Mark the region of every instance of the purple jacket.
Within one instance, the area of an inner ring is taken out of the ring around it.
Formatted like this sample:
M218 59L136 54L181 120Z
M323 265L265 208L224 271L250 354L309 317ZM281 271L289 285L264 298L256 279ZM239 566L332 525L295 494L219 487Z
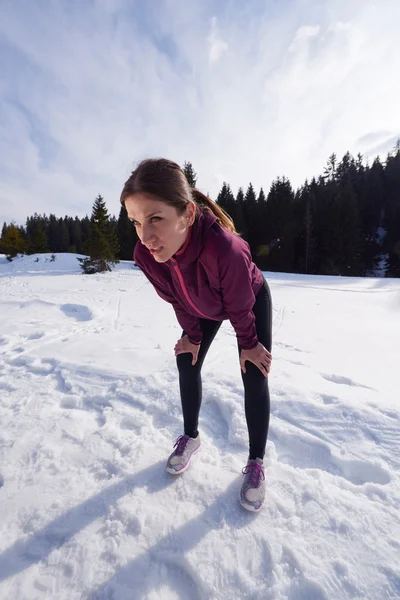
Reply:
M215 215L206 212L199 211L199 217L190 229L185 243L173 257L164 263L158 263L145 246L138 240L134 252L134 260L154 287L159 296L173 305L178 322L187 334L191 342L197 344L201 343L202 335L199 319L203 318L220 321L229 319L236 332L239 345L244 349L250 349L256 346L258 341L252 308L255 302L255 298L263 283L263 277L257 266L253 263L248 243L218 224Z

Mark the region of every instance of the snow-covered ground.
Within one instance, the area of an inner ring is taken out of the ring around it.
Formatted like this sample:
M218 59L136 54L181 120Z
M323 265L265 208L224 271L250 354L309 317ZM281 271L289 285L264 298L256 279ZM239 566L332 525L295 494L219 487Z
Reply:
M173 478L163 468L175 440L182 432L178 379L173 348L181 332L171 307L159 298L142 273L130 263L121 263L112 274L82 276L75 255L58 255L54 263L48 254L18 258L11 264L0 256L0 596L1 600L122 600L253 599L323 600L400 598L400 413L399 402L400 280L343 278L265 273L274 301L272 370L269 378L272 406L271 423L266 458L267 497L264 510L257 514L244 511L237 501L248 444L243 404L243 391L234 329L225 321L211 348L203 368L203 403L200 420L203 445L186 474Z

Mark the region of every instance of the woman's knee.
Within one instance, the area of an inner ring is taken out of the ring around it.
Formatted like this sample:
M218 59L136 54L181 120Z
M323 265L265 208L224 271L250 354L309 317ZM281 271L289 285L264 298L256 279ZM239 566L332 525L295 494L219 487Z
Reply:
M268 380L258 367L253 363L249 361L245 362L246 369L246 373L241 372L242 377L245 387L260 388L264 387Z
M192 365L193 358L191 353L184 353L177 355L176 360L177 366L179 373L194 373L200 370L201 366L200 364L199 357L195 365Z

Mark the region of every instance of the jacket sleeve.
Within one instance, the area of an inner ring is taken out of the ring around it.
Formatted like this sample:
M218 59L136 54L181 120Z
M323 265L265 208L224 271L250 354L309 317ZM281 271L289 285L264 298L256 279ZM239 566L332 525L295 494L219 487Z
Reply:
M249 249L244 249L234 244L229 252L224 252L219 255L219 272L223 305L231 323L235 330L239 344L242 349L252 349L257 345L258 340L255 323L255 317L252 309L256 299L252 288L251 275L251 269L252 257Z
M186 312L182 306L178 302L169 290L165 289L152 275L143 268L139 257L138 256L138 252L134 252L134 258L135 262L140 269L153 286L160 297L164 300L172 305L179 323L188 336L190 342L197 345L201 344L202 338L202 332L200 326L200 319Z

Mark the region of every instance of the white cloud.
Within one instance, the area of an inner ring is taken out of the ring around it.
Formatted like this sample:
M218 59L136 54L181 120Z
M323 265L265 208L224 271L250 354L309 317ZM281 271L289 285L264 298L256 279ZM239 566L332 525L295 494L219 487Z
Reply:
M210 12L208 2L146 2L147 17L134 14L143 3L97 0L94 9L85 4L58 1L45 12L36 3L8 5L0 21L0 37L7 61L2 61L4 75L0 80L0 222L14 218L20 221L33 212L79 215L89 213L95 196L102 192L112 213L119 213L118 193L135 162L146 156L166 156L180 163L191 159L199 177L200 188L216 196L224 179L236 190L252 181L256 189L262 185L267 192L272 179L285 173L296 187L311 176L320 174L329 155L335 151L339 157L347 151L368 153L389 143L400 133L398 104L400 81L397 74L400 57L397 26L400 16L400 3L396 0L353 1L335 0L293 0L290 10L282 3L267 3L263 14L252 12L252 3L220 3L220 13Z
M289 52L294 52L301 51L305 43L310 39L316 37L320 32L321 28L318 24L313 26L301 26L296 32L294 36L293 40L288 49Z
M223 41L220 37L217 28L217 19L214 15L211 20L211 31L208 37L209 47L209 62L213 63L217 62L228 49L228 44Z

